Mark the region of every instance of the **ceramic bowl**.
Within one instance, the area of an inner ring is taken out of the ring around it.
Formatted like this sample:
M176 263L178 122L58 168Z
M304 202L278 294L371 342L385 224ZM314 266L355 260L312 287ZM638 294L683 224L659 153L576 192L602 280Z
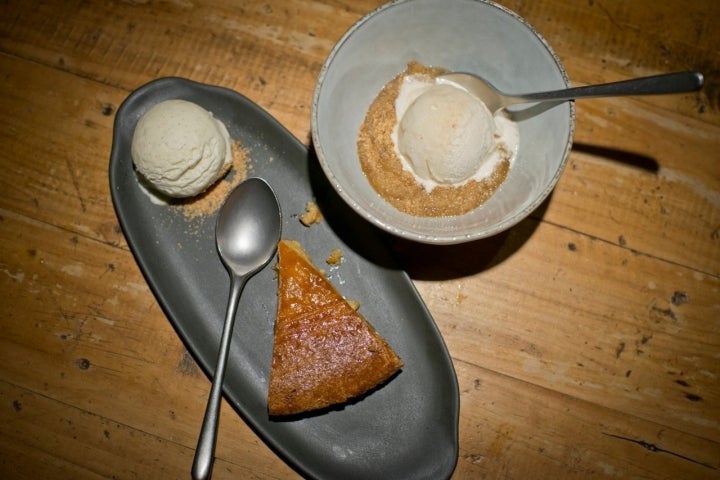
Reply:
M379 196L364 175L357 155L357 140L360 127L370 105L384 85L405 69L410 60L455 71L477 73L503 91L522 93L569 87L568 77L556 54L538 32L522 18L504 7L483 0L397 0L383 6L363 17L345 33L331 51L321 70L313 98L311 120L313 141L321 167L340 196L360 215L382 229L403 238L429 244L456 244L491 236L512 227L533 212L552 191L567 162L574 132L575 111L573 102L512 107L518 123L520 141L517 155L505 181L487 202L467 214L443 217L418 217L402 213Z

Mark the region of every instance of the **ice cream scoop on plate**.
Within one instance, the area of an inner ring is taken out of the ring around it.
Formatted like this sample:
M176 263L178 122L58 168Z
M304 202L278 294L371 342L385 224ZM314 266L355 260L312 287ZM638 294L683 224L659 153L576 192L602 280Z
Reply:
M150 108L139 120L134 132L131 147L131 153L136 168L141 177L150 187L164 195L176 198L192 197L203 192L228 171L232 164L232 147L229 134L224 124L203 108L189 101L175 99L161 102Z

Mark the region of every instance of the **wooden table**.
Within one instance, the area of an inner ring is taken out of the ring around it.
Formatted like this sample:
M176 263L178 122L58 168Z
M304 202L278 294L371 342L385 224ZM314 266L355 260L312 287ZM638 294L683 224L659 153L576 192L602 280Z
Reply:
M453 478L720 478L720 173L720 3L710 0L588 0L501 1L523 16L543 34L561 58L574 84L581 85L686 69L704 71L707 85L700 93L675 96L586 100L577 104L577 131L568 166L550 199L517 227L489 240L448 248L413 247L396 251L433 314L455 363L461 394L459 459ZM32 2L8 0L0 8L0 162L0 470L2 478L133 479L188 478L209 386L153 297L128 248L110 202L108 164L116 109L133 89L161 76L180 76L237 90L266 109L304 143L309 144L311 97L320 67L337 38L383 0L272 0L64 1ZM298 478L225 403L222 413L214 478Z

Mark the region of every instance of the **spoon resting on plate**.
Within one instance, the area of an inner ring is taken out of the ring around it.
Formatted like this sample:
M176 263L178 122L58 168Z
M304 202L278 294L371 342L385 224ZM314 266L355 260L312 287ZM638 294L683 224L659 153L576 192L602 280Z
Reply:
M266 182L259 178L249 178L238 185L229 195L219 213L216 226L216 240L218 252L231 277L231 288L214 376L192 468L192 479L197 480L205 480L211 477L216 442L222 391L222 386L236 312L240 295L248 279L268 263L275 254L281 231L281 210L274 192Z
M704 78L700 72L688 71L639 78L609 83L535 93L519 94L509 94L500 91L487 81L476 75L468 73L453 73L443 74L438 77L438 82L454 84L463 88L484 102L487 107L493 114L501 109L514 104L554 101L556 102L574 99L616 96L649 95L683 93L699 90L703 86Z

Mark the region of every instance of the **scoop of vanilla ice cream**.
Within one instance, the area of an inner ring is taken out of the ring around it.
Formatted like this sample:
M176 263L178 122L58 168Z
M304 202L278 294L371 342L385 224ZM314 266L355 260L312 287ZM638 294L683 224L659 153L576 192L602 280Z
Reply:
M416 175L426 180L432 180L440 184L456 184L465 180L474 175L480 168L495 145L494 139L495 127L493 116L484 103L464 90L445 84L430 84L407 108L400 121L397 134L398 150L407 159Z
M170 197L190 197L201 193L227 172L232 163L232 152L230 136L224 124L203 108L191 102L182 100L168 100L155 105L140 118L135 129L131 146L132 157L137 170L156 190Z

